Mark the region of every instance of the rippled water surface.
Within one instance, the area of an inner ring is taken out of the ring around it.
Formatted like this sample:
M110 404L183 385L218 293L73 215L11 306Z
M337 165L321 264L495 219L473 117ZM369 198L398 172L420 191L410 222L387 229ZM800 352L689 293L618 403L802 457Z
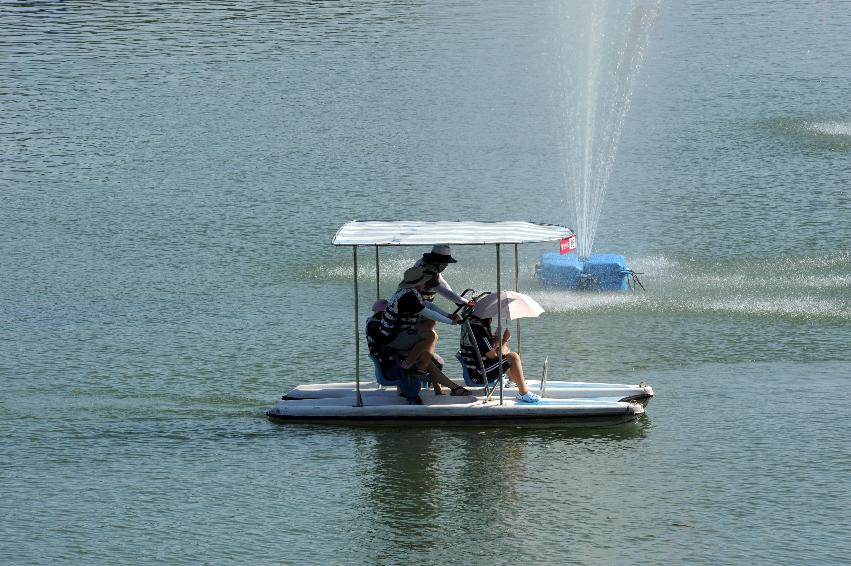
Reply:
M522 326L524 365L536 374L548 355L551 378L650 383L657 393L645 417L629 426L589 430L339 428L272 425L263 411L296 384L353 376L351 253L329 245L336 229L350 218L519 219L566 223L570 217L559 152L556 98L563 10L548 2L0 2L0 354L0 555L4 563L571 563L846 564L851 479L851 436L846 425L851 390L851 107L851 15L845 2L721 2L663 3L627 118L594 248L624 254L647 288L645 293L581 295L538 288L532 266L548 245L526 245L520 257L520 287L540 299L548 313ZM459 247L447 277L457 287L493 288L493 251ZM386 293L423 249L383 251L381 290ZM361 260L361 306L376 294L372 255ZM458 336L446 329L438 350L450 359Z

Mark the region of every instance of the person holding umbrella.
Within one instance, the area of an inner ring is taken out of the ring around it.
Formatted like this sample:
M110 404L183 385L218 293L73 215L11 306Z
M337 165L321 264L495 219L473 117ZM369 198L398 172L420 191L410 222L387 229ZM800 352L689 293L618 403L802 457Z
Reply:
M461 333L459 349L471 379L482 384L500 378L503 373L507 373L509 381L517 385L519 393L515 397L518 402L534 403L540 400L540 395L530 392L526 384L521 358L519 354L510 350L508 343L511 337L510 331L506 328L500 338L491 328L491 321L494 315L509 319L538 316L543 310L538 303L526 295L504 290L500 295L500 301L495 294L488 295L476 305L468 320L470 330ZM481 365L485 368L486 379L481 376ZM502 368L499 363L500 351L502 352ZM482 354L480 360L474 342L478 347L478 352Z

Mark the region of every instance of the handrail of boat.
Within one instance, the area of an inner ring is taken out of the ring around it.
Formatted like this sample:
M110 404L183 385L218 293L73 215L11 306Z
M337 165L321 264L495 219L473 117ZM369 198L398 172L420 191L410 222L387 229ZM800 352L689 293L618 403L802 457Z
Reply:
M546 389L546 384L548 373L548 356L546 356L544 362L542 371L542 375L539 394L542 399L545 395Z

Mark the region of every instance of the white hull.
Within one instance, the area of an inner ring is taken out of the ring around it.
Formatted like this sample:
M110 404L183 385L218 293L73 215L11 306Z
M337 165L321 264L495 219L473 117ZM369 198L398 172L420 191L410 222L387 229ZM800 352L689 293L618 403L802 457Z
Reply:
M557 381L547 380L545 396L548 399L594 399L599 398L614 399L618 401L637 401L646 406L655 393L651 386L643 384L635 385ZM284 395L283 400L324 399L347 397L353 397L355 393L355 382L344 382L340 383L316 384L301 385ZM361 383L361 393L380 391L380 386L374 382ZM530 391L538 393L540 389L540 382L536 380L528 380L527 385ZM517 387L504 387L503 398L513 398L517 391ZM483 388L471 389L472 393L483 393ZM499 390L498 385L493 396L498 398ZM448 393L448 387L443 389ZM395 391L393 387L389 391Z
M504 395L503 404L499 403L498 390L490 402L485 403L484 396L453 397L448 395L436 396L430 391L421 391L422 405L411 405L393 389L373 389L362 389L363 406L355 407L355 396L350 389L348 395L309 399L281 399L266 413L270 419L285 421L355 424L407 423L465 424L483 426L507 424L522 425L527 424L557 426L597 426L618 424L634 420L645 413L641 403L620 401L615 397L602 397L578 399L561 399L545 398L537 403L523 403L515 401L512 393Z

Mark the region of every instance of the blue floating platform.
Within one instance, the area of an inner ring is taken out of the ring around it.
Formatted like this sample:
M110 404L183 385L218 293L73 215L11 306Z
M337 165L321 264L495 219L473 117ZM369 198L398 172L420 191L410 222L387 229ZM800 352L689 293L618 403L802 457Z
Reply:
M629 278L630 271L623 256L615 254L593 254L583 261L574 253L564 255L554 252L545 253L536 268L536 273L542 285L569 288L575 290L604 291L630 291Z

